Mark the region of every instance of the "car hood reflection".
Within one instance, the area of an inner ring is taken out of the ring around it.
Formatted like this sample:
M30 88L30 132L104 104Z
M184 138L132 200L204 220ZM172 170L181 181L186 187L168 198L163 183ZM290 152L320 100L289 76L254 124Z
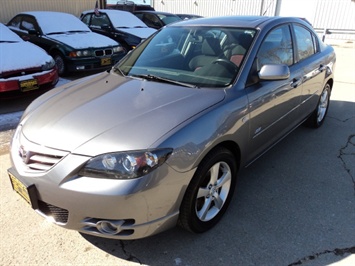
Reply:
M105 72L91 79L85 79L74 86L70 84L54 89L58 91L49 92L51 97L45 95L34 102L32 106L38 106L21 122L23 126L22 131L25 137L30 141L44 146L90 156L113 151L135 150L148 148L166 133L196 114L223 100L225 96L224 90L210 89L194 89L173 85L123 77Z

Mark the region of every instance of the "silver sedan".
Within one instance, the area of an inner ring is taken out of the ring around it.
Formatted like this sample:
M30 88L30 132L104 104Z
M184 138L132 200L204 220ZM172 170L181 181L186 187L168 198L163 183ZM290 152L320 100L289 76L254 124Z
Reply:
M143 42L109 71L81 79L54 89L34 101L25 111L12 141L11 156L13 167L8 170L12 186L29 204L34 210L57 225L87 234L116 239L134 239L147 237L178 225L192 232L201 233L210 229L220 220L227 209L234 191L238 169L249 165L299 125L304 124L317 128L323 124L328 109L336 58L332 47L324 45L307 21L295 18L259 17L222 17L188 20L165 27Z

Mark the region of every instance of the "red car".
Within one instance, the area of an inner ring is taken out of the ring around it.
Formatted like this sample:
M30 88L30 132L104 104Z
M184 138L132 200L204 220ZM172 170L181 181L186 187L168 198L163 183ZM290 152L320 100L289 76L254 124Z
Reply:
M4 25L0 23L0 96L9 95L20 95L35 90L43 90L52 88L57 84L59 77L53 58L46 53L43 49L31 43L24 41Z

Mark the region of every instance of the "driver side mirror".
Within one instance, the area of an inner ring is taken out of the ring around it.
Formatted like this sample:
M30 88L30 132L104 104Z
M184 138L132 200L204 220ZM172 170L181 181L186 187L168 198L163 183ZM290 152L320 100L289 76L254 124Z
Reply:
M284 80L289 78L290 76L290 71L288 66L284 64L267 64L263 66L262 67L258 75L260 80Z

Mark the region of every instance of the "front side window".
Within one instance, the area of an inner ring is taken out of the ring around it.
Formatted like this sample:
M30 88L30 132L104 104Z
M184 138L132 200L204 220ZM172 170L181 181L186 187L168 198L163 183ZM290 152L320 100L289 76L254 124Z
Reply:
M299 61L303 60L309 57L314 54L315 54L316 51L314 43L314 38L312 33L305 28L301 26L295 25L294 29L295 31L297 47L298 47L298 57Z
M36 30L35 26L36 24L36 20L34 18L28 17L23 17L22 24L22 29L29 31L30 30Z
M293 56L293 51L291 35L290 30L288 25L285 25L272 30L266 37L261 45L257 56L259 65L259 69L266 64L285 64L289 66L294 63Z

